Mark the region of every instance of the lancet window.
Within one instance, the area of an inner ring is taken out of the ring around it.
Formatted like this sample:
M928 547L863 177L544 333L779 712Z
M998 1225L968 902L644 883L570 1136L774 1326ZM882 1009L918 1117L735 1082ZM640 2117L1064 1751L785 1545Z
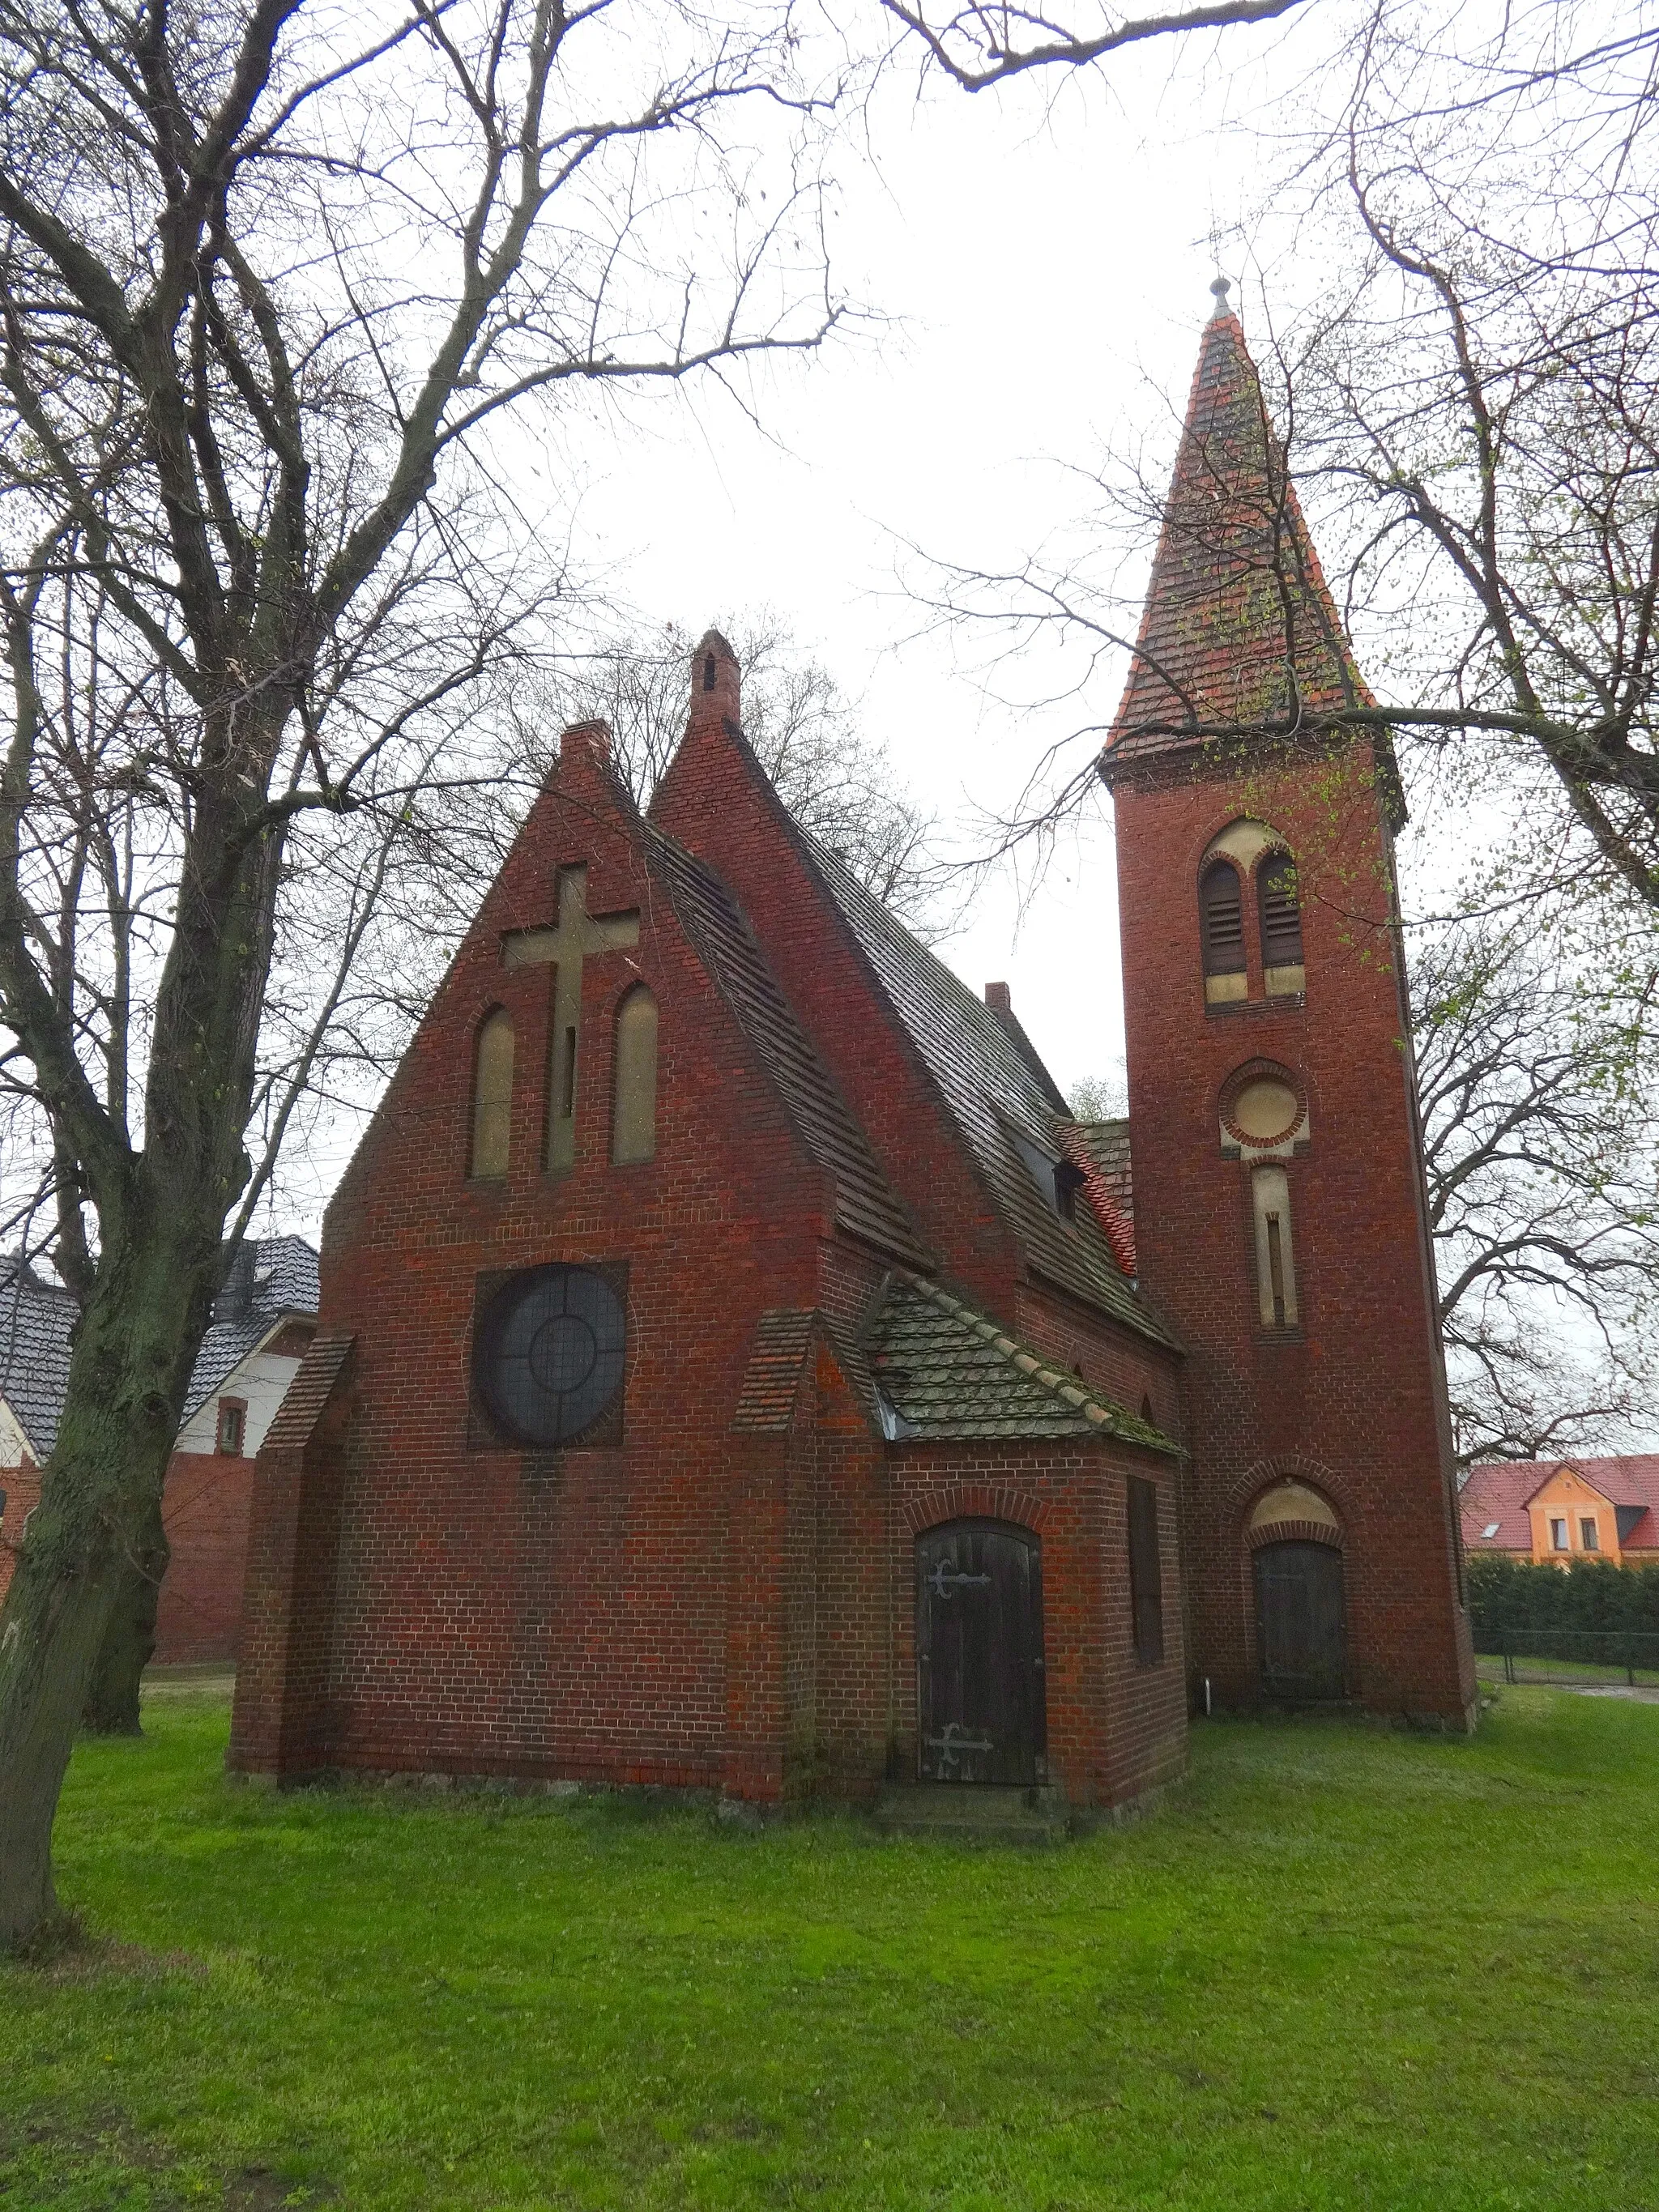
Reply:
M476 1044L470 1174L477 1178L503 1178L508 1171L514 1045L514 1024L506 1010L498 1006L489 1013L479 1028Z
M616 1016L614 1045L614 1090L611 1157L617 1165L649 1162L655 1153L658 1054L658 1008L652 993L642 984L631 988L622 1000Z

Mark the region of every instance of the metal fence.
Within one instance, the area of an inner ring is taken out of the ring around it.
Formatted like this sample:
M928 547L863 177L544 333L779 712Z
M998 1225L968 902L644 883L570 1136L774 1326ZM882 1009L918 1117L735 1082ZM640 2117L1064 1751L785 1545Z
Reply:
M1638 1632L1548 1631L1498 1631L1477 1638L1477 1656L1502 1664L1505 1683L1659 1687L1659 1633Z

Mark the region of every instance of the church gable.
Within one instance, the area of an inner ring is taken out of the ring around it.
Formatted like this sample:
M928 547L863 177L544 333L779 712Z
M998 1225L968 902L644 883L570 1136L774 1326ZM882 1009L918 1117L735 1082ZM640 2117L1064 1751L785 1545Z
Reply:
M946 1267L989 1303L1006 1303L1024 1267L1111 1319L1161 1343L1169 1340L1141 1304L1124 1270L1133 1249L1126 1223L1115 1218L1116 1244L1102 1222L1113 1210L1111 1194L1073 1144L1058 1093L1027 1042L914 939L840 860L793 823L738 727L738 672L725 642L711 634L695 655L692 712L686 738L653 800L652 819L715 866L740 898L805 1026Z
M643 823L610 768L602 729L567 732L562 756L467 934L329 1209L328 1245L399 1233L414 1188L483 1223L532 1203L568 1212L583 1192L611 1211L678 1176L676 1165L705 1150L705 1127L770 1146L771 1174L793 1159L798 1188L786 1206L774 1188L765 1203L773 1214L813 1213L910 1265L928 1267L933 1260L801 1030L732 897L709 869Z

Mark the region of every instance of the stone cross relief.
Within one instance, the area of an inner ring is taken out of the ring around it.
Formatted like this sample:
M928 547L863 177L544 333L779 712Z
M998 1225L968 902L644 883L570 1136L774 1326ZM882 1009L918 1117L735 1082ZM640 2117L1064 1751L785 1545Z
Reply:
M556 880L556 925L504 933L501 960L508 970L537 964L552 964L555 973L550 1052L549 1107L545 1153L545 1167L554 1173L569 1170L575 1157L575 1112L583 967L586 957L638 945L640 916L638 908L603 915L590 915L586 910L586 865L560 868Z

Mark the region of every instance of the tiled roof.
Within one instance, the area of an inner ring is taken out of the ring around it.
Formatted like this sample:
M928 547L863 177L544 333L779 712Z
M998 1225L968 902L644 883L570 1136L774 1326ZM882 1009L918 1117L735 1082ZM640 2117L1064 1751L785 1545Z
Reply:
M1081 1142L1086 1147L1122 1214L1133 1227L1133 1183L1129 1122L1127 1117L1097 1121L1081 1121L1076 1125Z
M644 824L643 834L653 869L666 884L678 915L775 1087L790 1119L811 1157L834 1182L836 1221L848 1232L913 1265L928 1268L935 1263L882 1170L866 1137L803 1030L731 892L712 870L653 825Z
M302 1239L293 1236L252 1242L252 1265L241 1284L247 1303L243 1306L233 1288L215 1303L215 1316L204 1338L186 1393L183 1418L187 1420L215 1393L242 1360L253 1352L283 1314L315 1315L319 1306L319 1258L314 1249Z
M1357 670L1288 475L1282 446L1267 416L1260 381L1236 315L1214 316L1205 331L1131 672L1106 749L1107 763L1122 763L1198 742L1179 734L1187 725L1281 728L1304 716L1316 718L1320 707L1374 703Z
M303 1449L334 1388L355 1340L352 1334L322 1329L313 1337L267 1431L262 1449Z
M231 1286L216 1302L188 1385L182 1419L188 1419L286 1314L315 1314L319 1304L318 1256L303 1238L286 1237L253 1242L245 1249L245 1260ZM67 1384L70 1336L78 1308L69 1291L44 1282L29 1270L15 1270L0 1290L0 1392L23 1426L32 1449L42 1462L53 1448Z
M1471 1468L1459 1498L1465 1547L1473 1555L1484 1551L1531 1551L1532 1535L1527 1503L1564 1468L1579 1474L1617 1509L1620 1549L1659 1551L1659 1454L1479 1463ZM1490 1538L1484 1532L1494 1522L1498 1528Z
M79 1308L68 1290L44 1282L27 1266L9 1259L5 1280L0 1290L0 1392L22 1427L33 1456L42 1464L54 1447L59 1416L67 1388L70 1336Z
M1005 1224L1023 1247L1033 1271L1150 1336L1168 1342L1166 1332L1141 1304L1100 1223L1085 1206L1070 1220L1057 1212L1022 1156L1017 1137L1051 1159L1066 1156L1060 1129L1070 1119L1054 1113L1052 1080L1034 1072L1035 1054L1028 1042L1015 1038L991 1009L913 937L834 854L803 832L801 842L941 1096Z
M758 1319L732 1424L735 1431L753 1433L775 1433L787 1430L793 1413L803 1363L810 1343L815 1315L812 1309L773 1309L763 1311Z
M1173 1455L1180 1449L1151 1424L1090 1392L1079 1377L1059 1370L977 1310L933 1283L908 1275L896 1279L865 1326L864 1346L878 1391L898 1417L896 1436L919 1438L1017 1438L1111 1436Z

